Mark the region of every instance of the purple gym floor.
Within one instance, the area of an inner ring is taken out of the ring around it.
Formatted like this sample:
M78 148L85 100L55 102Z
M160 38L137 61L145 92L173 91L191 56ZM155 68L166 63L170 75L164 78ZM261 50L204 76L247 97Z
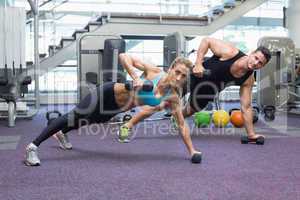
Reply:
M266 135L265 145L240 145L240 133L245 132L241 129L222 131L218 129L205 129L201 132L194 128L192 134L194 146L203 152L203 159L202 164L191 164L188 155L180 137L168 129L169 125L168 121L153 122L140 125L135 131L136 135L130 144L119 144L115 138L115 127L103 134L107 127L93 126L79 131L72 131L69 135L74 148L70 151L64 151L58 148L56 141L52 138L42 144L39 150L39 155L43 165L39 167L28 167L23 164L25 146L37 136L46 123L43 109L33 120L18 120L15 128L6 128L6 121L0 121L0 136L20 136L15 150L0 149L0 200L29 199L97 200L116 199L173 199L203 200L207 199L268 200L293 200L300 199L300 132L299 117L288 116L288 123L292 130L285 128L283 118L278 117L278 121L269 123L261 121L255 125L258 132ZM5 142L0 141L0 146Z

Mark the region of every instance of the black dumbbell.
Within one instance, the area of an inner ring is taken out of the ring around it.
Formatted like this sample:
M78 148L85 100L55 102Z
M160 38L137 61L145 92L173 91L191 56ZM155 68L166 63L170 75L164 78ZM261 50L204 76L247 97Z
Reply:
M242 136L241 139L241 144L246 144L250 143L254 144L252 143L259 145L264 145L264 137L261 136L255 139L251 139L246 136Z
M207 69L205 69L203 73L203 76L210 76L211 74L211 70Z
M58 111L56 110L52 111L48 111L46 114L46 118L48 122L47 123L48 126L52 121L61 116L63 115Z
M267 121L273 121L275 118L275 106L267 105L269 106L265 106L263 109L264 115L264 119Z
M145 80L143 84L142 89L144 91L152 91L153 89L153 85L152 81L148 80ZM125 86L126 90L130 91L133 90L133 81L126 81Z
M254 106L253 107L253 112L252 110L253 114L253 123L256 123L259 119L259 115L260 109L258 107Z
M212 74L210 69L204 69L202 76L204 77L205 76L210 76ZM194 64L193 69L195 66Z
M124 123L131 120L132 118L133 117L129 114L125 114L122 119L122 120Z
M200 153L194 153L191 158L191 162L195 164L201 163L202 159L202 154Z

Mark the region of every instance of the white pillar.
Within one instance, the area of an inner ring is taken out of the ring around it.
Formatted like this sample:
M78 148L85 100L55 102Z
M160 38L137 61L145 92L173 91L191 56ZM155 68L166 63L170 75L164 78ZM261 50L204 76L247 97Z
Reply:
M300 28L299 24L300 14L300 1L298 0L289 0L289 4L286 15L287 17L287 25L289 36L294 42L296 48L300 48Z

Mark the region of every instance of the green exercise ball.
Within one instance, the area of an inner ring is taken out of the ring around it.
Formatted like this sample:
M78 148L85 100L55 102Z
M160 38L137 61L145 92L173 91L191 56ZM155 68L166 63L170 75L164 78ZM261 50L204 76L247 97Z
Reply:
M209 126L211 121L211 116L209 112L201 111L200 112L196 112L194 116L194 120L195 124L198 128L205 127Z

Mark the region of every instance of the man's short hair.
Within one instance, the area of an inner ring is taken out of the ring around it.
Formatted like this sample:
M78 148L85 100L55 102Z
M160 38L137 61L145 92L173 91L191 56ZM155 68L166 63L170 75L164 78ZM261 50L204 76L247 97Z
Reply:
M266 59L266 63L268 63L271 58L271 53L269 49L263 46L259 46L255 51L256 52L260 51L264 56Z

